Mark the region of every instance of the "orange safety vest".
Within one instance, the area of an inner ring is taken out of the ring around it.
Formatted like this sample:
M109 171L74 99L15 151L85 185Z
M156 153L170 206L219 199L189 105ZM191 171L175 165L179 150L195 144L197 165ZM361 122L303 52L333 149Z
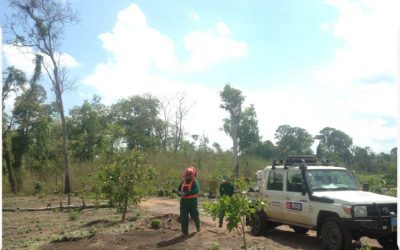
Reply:
M193 178L189 184L186 184L186 180L184 180L182 184L181 189L181 190L179 191L184 192L184 188L187 187L188 187L188 191L189 193L192 189L193 183L194 181ZM185 199L196 198L197 196L197 194L193 194L191 195L182 195L181 198Z

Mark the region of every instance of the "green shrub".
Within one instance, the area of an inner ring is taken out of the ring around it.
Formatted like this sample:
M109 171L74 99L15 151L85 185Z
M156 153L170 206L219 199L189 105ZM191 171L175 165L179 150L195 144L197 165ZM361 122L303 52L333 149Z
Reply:
M103 167L98 174L98 179L101 186L99 190L107 197L111 206L116 207L119 212L122 212L122 216L121 221L124 221L129 201L135 205L142 201L147 193L146 187L148 182L156 178L156 171L149 162L146 154L138 149L133 150L122 150L115 153L112 163Z
M211 250L220 250L221 248L221 247L218 242L214 242L211 248Z
M41 183L42 182L36 181L34 183L34 192L35 194L40 193L43 189L43 187Z
M161 221L158 219L153 219L151 222L150 226L152 227L150 228L158 229L160 227Z
M80 211L78 210L71 210L70 212L69 210L68 216L69 220L73 221L77 219L79 217L80 213Z

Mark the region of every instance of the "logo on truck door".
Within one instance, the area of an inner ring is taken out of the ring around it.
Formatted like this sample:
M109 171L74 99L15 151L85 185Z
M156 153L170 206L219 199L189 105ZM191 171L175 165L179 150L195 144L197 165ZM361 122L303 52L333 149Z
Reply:
M302 203L292 202L288 202L290 201L286 202L286 208L292 210L296 210L301 211L302 209Z

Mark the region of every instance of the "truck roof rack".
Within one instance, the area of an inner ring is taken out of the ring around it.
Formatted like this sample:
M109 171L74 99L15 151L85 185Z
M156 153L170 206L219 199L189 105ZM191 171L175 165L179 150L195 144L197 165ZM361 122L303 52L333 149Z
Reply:
M284 168L285 169L286 169L290 166L302 166L306 167L308 165L317 165L317 163L318 161L316 156L312 155L299 155L297 156L288 156L285 160L281 159L279 161L280 164L277 164L277 160L273 160L272 169L275 169L275 167L283 164Z

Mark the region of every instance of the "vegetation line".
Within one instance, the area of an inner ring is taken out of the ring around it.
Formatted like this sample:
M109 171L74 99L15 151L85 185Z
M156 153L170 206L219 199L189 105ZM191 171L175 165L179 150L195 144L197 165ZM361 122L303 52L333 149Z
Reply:
M18 208L14 209L10 208L3 208L2 211L5 212L11 212L30 211L42 211L59 210L60 208L61 207L45 207L43 208ZM93 204L89 204L85 206L79 205L71 205L63 207L61 208L63 209L82 209L101 208L108 208L111 206L107 203L104 203L102 204L97 205Z

